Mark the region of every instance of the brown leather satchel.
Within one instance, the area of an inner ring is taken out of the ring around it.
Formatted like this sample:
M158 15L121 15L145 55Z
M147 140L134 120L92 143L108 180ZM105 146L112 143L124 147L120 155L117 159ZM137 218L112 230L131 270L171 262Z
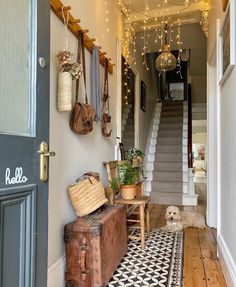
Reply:
M109 130L108 132L108 126L111 122L111 118L109 110L109 95L108 76L108 61L106 58L105 67L104 85L103 100L103 105L102 112L103 110L102 121L102 133L104 137L110 137L112 132L112 130Z
M80 38L79 36L78 51L77 59L79 63L80 61L80 50L82 50L82 57L83 73L85 92L85 103L82 103L78 102L79 86L79 79L77 80L76 85L76 101L73 108L70 120L70 126L73 131L79 134L83 135L87 134L93 130L93 123L95 116L95 111L94 107L88 104L88 101L86 89L86 83L85 62L84 41L84 35L82 31Z

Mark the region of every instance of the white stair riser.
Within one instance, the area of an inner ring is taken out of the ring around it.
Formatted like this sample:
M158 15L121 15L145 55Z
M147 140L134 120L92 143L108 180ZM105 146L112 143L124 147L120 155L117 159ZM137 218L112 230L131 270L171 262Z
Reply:
M152 189L151 182L149 181L150 182L145 182L145 194L149 195L151 193Z
M183 205L188 206L196 206L198 202L198 195L192 195L192 196L185 194L183 194Z
M188 172L188 162L183 162L183 172Z
M188 182L188 171L184 172L183 173L183 182Z
M154 154L156 151L156 146L150 146L149 148L149 152L150 154Z
M146 164L144 173L146 173L146 171L153 171L154 169L154 163L152 162L147 162Z
M157 141L157 138L151 138L150 140L150 144L151 146L156 145Z
M153 179L153 172L151 171L145 171L146 182L147 181L152 181Z

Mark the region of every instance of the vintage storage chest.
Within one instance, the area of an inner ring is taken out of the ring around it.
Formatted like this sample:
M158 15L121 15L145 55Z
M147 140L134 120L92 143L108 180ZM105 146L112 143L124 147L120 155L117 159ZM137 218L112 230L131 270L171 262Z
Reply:
M65 275L66 283L66 287L105 287L108 283L114 272L127 251L127 239L126 216L125 207L120 205L105 205L99 210L87 216L77 219L77 220L66 225L64 229L64 234L66 253L66 271Z

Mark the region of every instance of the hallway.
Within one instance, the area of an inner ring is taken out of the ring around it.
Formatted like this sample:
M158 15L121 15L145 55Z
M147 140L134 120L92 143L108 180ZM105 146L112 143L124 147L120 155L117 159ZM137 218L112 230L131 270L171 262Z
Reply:
M217 257L217 251L216 234L216 230L212 228L207 228L206 230L202 230L193 228L189 228L184 230L184 262L183 287L227 287L221 268L219 260ZM166 206L162 205L152 205L151 210L151 228L159 228L165 225L166 221L165 218L165 214ZM199 212L204 209L201 206L194 208Z

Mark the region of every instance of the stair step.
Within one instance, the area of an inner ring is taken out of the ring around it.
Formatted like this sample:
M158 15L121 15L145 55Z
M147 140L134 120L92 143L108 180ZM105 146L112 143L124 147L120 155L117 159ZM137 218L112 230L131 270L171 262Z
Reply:
M122 135L123 138L134 138L134 130L132 131L133 130L129 131L126 131L126 128Z
M152 192L156 192L175 193L182 192L183 190L183 186L182 182L178 181L152 181Z
M134 125L134 119L127 119L126 124L130 124Z
M182 146L182 136L180 137L160 137L160 135L157 139L157 143L158 147L160 145L172 145L181 144Z
M129 132L134 131L134 126L132 125L125 125L124 130L124 131L128 131L126 132L130 131Z
M159 126L159 130L182 130L183 128L183 123L181 122L179 123L161 123Z
M178 111L172 110L174 111L170 110L172 111L162 111L161 114L161 118L164 117L183 117L183 111L181 110L176 110Z
M159 130L158 132L158 136L163 137L181 137L183 134L182 130Z
M171 205L182 205L183 203L183 195L181 192L177 193L173 193L157 192L152 192L151 195L151 203L154 204Z
M180 153L159 153L158 150L155 157L155 161L166 161L164 162L171 161L169 162L174 161L181 161L182 159L182 154Z
M162 102L162 106L166 106L177 105L183 105L183 101L179 100L175 101L164 101Z
M164 170L169 171L181 171L183 167L182 161L169 162L168 160L167 162L161 161L157 161L159 162L154 162L154 171L166 171Z
M181 182L183 177L183 175L181 171L154 171L153 174L153 180L158 182L163 181L172 181L176 182L177 181Z
M183 123L183 117L175 116L173 117L161 117L160 120L160 124L165 123Z
M182 104L180 105L166 105L162 106L162 111L170 111L183 110L183 105Z
M173 144L171 145L168 144L164 145L157 145L156 150L156 151L166 153L182 153L182 145L180 144Z

